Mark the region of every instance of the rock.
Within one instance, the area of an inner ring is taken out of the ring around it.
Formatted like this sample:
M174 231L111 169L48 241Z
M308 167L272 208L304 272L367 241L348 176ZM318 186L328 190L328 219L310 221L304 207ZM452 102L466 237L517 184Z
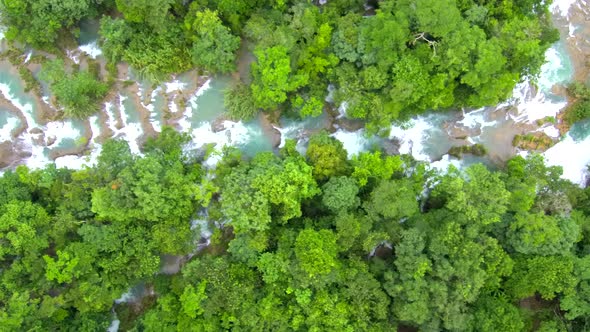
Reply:
M502 110L505 114L506 114L512 117L518 117L519 115L518 108L515 106L509 106Z
M279 147L281 142L281 138L282 134L281 135L280 131L275 128L272 128L271 131L271 138L270 140L273 147L273 148L277 148Z
M364 128L364 123L363 121L345 118L339 118L334 121L334 123L343 129L350 132L354 132Z
M15 154L16 156L12 142L8 141L7 141L0 143L0 168L4 168L8 166L14 162Z
M551 91L554 94L558 96L561 96L566 97L567 95L567 88L565 85L561 84L556 84L552 86Z
M267 137L270 137L270 141L273 147L273 148L277 148L281 142L281 133L270 119L271 115L266 113L260 112L258 118L263 130Z
M29 131L30 134L43 134L43 133L42 129L35 127L37 128L34 128L30 130Z
M385 154L388 155L400 155L399 150L400 144L399 140L395 139L386 139L388 140L384 140L382 146Z
M452 125L447 127L447 132L450 137L457 139L465 139L468 137L473 136L477 136L481 134L481 129L480 127L476 128L473 128L465 127L456 123Z
M45 146L46 146L45 136L44 132L41 131L40 133L36 132L33 132L33 129L30 133L34 135L34 136L32 139L32 140L36 145ZM37 129L36 127L35 129Z
M216 132L220 132L226 129L225 126L224 122L228 119L222 116L217 118L213 121L211 125L213 132L218 133Z
M56 142L57 138L55 136L51 136L51 137L46 138L47 146L51 146L52 145Z
M22 150L23 146L20 144L9 141L4 142L0 143L0 168L4 168L16 165L20 161L29 157L31 157L32 153L26 150Z

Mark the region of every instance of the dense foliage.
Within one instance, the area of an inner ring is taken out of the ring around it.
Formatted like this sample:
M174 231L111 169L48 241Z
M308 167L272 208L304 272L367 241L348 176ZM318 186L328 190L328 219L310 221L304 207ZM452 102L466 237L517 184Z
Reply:
M105 141L96 165L82 170L17 168L0 176L0 326L2 331L104 331L116 316L125 331L390 331L405 327L428 331L582 331L590 329L590 192L560 178L561 169L545 166L541 156L515 157L502 169L494 172L479 164L463 169L434 170L408 156L388 156L379 151L364 152L350 158L342 144L323 132L311 137L303 156L290 140L276 153L264 152L248 160L236 149L227 148L215 168L207 168L208 151L189 151L188 136L166 127L158 138L148 140L138 157L123 140ZM104 56L111 65L124 60L143 77L157 82L194 67L211 74L235 72L238 52L255 56L250 75L226 93L225 105L233 119L251 119L260 111L286 110L304 117L322 114L329 84L334 86L334 102L345 106L348 117L366 120L368 133L385 132L392 122L430 109L490 105L508 97L515 84L525 76L535 77L544 59L543 54L557 36L548 19L549 1L407 0L369 1L376 8L368 10L360 0L328 0L324 5L306 0L67 0L0 0L0 17L8 39L47 49L64 36L76 36L79 21L91 17L100 18L100 39ZM71 70L58 60L44 64L42 75L68 116L84 118L92 113L109 88L89 71ZM569 90L577 101L570 115L576 119L587 117L588 89L578 84Z
M194 1L166 0L67 1L63 2L20 0L2 2L2 23L8 27L7 38L36 45L52 44L60 32L76 32L78 21L82 18L102 15L100 32L103 52L110 62L126 61L142 76L155 82L194 67L213 74L235 71L241 35L243 40L245 61L250 50L256 58L251 68L252 80L247 83L256 109L271 111L287 109L303 117L321 115L328 85L336 87L335 103L345 103L348 117L366 120L369 133L385 133L393 120L404 119L427 110L442 110L454 107L477 107L495 104L509 96L515 84L525 76L534 78L543 62L546 49L559 37L552 27L548 10L549 1L537 0L518 1L434 0L386 0L369 2L376 9L367 9L360 0L334 0L321 4L307 0L198 0ZM243 115L247 119L252 112L248 109Z
M568 87L568 93L572 101L564 115L564 119L568 125L572 125L577 122L583 120L590 118L590 86L579 82L573 82Z
M285 109L294 111L303 117L320 115L323 110L328 84L332 83L336 86L335 102L346 103L347 116L366 120L369 133L385 132L393 120L406 118L429 109L443 109L460 106L476 107L494 104L508 97L516 83L524 76L535 77L544 59L544 51L558 38L549 21L548 4L540 0L491 2L443 0L398 1L388 0L376 2L376 13L366 13L362 1L329 1L323 5L316 5L308 1L239 1L201 0L184 7L168 0L154 1L117 1L117 7L124 15L124 19L104 18L101 31L105 53L112 61L125 60L149 78L160 79L168 74L188 69L190 64L213 73L234 71L239 40L236 34L241 33L251 46L256 59L251 68L252 79L246 92L242 87L231 94L248 97L245 113L237 110L238 103L232 100L232 116L250 118L254 109L268 110ZM158 15L144 16L148 9Z
M581 331L589 328L590 308L588 265L590 192L560 179L561 169L544 165L541 157L513 158L503 171L490 171L481 165L440 173L406 156L385 156L378 152L365 152L349 160L340 144L324 134L312 138L307 155L299 155L292 140L278 154L262 153L247 161L237 150L227 149L216 169L204 169L201 154L185 151L186 137L167 127L159 137L145 144L142 157L132 155L124 141L107 141L95 167L77 171L51 168L33 171L21 167L0 177L0 324L4 331L41 330L103 331L111 323L113 305L123 330L154 331L211 331L234 330L280 331L390 331L404 325L426 331L521 331L541 328L556 331ZM197 251L198 229L192 230L190 220L205 219L213 233L209 246ZM163 266L170 254L190 258L175 275ZM113 302L134 285L143 285L144 294L129 303Z
M60 1L52 0L4 0L0 2L0 19L3 26L7 27L6 36L7 40L14 40L30 44L37 47L55 47L55 43L61 34L72 32L76 33L79 21L83 18L96 16L101 8L102 0L64 0Z
M67 73L62 60L55 60L44 64L40 76L47 82L58 103L64 110L65 115L69 117L80 118L86 118L99 110L98 102L107 94L109 88L107 84L101 81L96 75L88 70L76 70L72 73Z

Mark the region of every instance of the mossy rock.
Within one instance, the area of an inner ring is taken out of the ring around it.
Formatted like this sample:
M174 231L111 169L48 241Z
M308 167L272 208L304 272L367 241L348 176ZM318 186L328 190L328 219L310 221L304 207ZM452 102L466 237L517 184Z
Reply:
M487 149L483 145L478 143L478 144L458 146L455 146L449 149L448 154L457 158L462 158L463 154L471 154L475 156L483 156L487 154Z

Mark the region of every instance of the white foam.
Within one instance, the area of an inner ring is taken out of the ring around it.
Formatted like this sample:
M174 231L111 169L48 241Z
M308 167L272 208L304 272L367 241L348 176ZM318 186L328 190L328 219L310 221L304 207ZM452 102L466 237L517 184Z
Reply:
M114 132L115 132L119 129L116 128L116 124L117 120L116 121L115 115L113 111L113 104L109 102L106 102L105 105L104 110L107 115L107 126Z
M91 142L94 143L96 143L96 139L99 137L101 132L100 127L98 116L94 115L89 118L89 123L91 128L92 134Z
M114 319L111 323L107 330L107 332L118 332L120 324L120 320L116 319Z
M197 102L199 97L203 95L205 92L211 88L211 79L207 79L203 85L197 89L197 91L190 97L186 106L182 117L177 122L182 131L189 131L192 126L191 120L193 116L193 110L195 110L199 107ZM173 106L176 107L176 105Z
M114 114L112 112L112 104L108 103L105 103L105 110L109 118L107 122L109 126L114 133L113 137L117 138L120 137L124 137L127 142L128 142L131 152L138 155L142 155L139 145L138 140L143 134L143 131L140 123L129 123L129 116L125 110L124 101L128 98L125 96L119 94L119 111L123 127L118 130L114 124L115 122Z
M122 296L114 301L117 304L125 303L130 302L130 301L135 299L135 297L131 290L129 290L129 291L121 295Z
M4 83L0 83L0 91L4 96L7 99L16 107L20 110L22 114L25 118L27 123L27 128L31 129L39 126L35 120L33 114L33 105L29 103L23 104L16 96L12 94L10 85Z
M7 121L7 123L1 128L0 129L0 142L9 141L13 140L12 139L12 131L17 128L20 122L19 119L13 116L8 116Z
M221 151L224 146L235 146L244 145L260 135L260 133L258 129L247 126L243 122L224 121L222 124L225 129L214 133L211 123L206 122L195 128L190 132L192 139L190 144L185 147L185 150L191 150L200 148L207 144L214 144L215 146L214 152L210 155L208 159L204 161L204 166L207 168L214 168L217 163L221 160Z
M544 154L547 165L553 165L562 166L563 170L563 174L562 177L580 185L580 186L584 186L587 178L587 166L590 162L590 154L583 152L590 151L590 136L581 142L575 142L572 137L568 134L564 139L549 149Z
M568 28L568 37L570 37L570 38L575 36L575 32L577 31L577 27L575 26L571 23L569 23Z
M152 91L151 96L150 103L146 105L141 100L144 91L140 88L138 91L138 95L140 98L140 102L142 106L150 112L150 116L149 120L151 124L155 131L161 132L162 128L162 124L161 120L157 119L158 114L155 110L154 104L156 100L157 94L161 91L161 87L158 87Z
M486 121L486 118L491 110L484 108L479 108L481 109L474 110L466 113L463 109L463 119L457 122L468 128L474 129L478 128L482 129L486 127L492 127L498 124L498 121L494 120L490 121Z
M67 156L62 156L55 159L55 164L57 168L82 169L85 165L92 166L92 164L89 159L75 155L65 155Z
M569 73L564 71L565 65L562 60L568 55L561 54L559 49L554 45L545 52L545 58L546 62L541 66L541 72L537 82L540 89L547 94L551 92L553 85L567 81L570 77Z
M129 116L125 111L124 100L125 102L128 98L129 97L125 96L119 94L119 113L124 127L128 122Z
M328 93L325 99L325 101L329 103L333 103L334 101L334 94L336 90L335 86L333 84L329 84L327 88Z
M179 110L178 106L175 102L174 100L171 100L168 106L169 106L169 108L170 112L175 113L177 113Z
M346 149L349 158L362 152L370 148L370 141L366 137L363 128L355 132L351 132L340 129L331 135L331 136L340 141L343 145L344 149Z
M348 102L344 101L343 101L338 108L339 115L335 118L337 119L341 118L345 118L347 116Z
M79 54L78 54L77 50L66 50L66 53L67 57L71 59L75 64L79 64L80 62L79 58Z
M410 127L405 128L400 126L394 125L391 127L389 139L395 138L400 141L400 146L399 150L400 154L408 154L413 156L416 160L429 161L430 157L424 151L424 140L427 139L428 135L427 131L432 128L431 117L425 117L421 116L410 121Z
M186 85L187 84L178 80L174 80L176 81L165 83L166 88L166 92L167 94L185 89Z
M431 169L435 169L441 172L446 172L451 165L455 166L457 168L461 168L462 166L461 160L456 159L451 157L447 154L442 156L441 160L433 162L430 163L429 166Z
M214 169L218 163L222 160L222 154L219 150L215 150L214 152L210 154L208 158L203 162L203 166L207 169Z
M90 146L91 150L89 155L77 156L79 155L68 155L56 158L54 162L55 162L56 167L61 168L77 169L81 169L87 166L91 167L97 164L98 158L102 150L102 147L96 140L100 134L100 126L99 121L97 116L93 116L89 118L90 125L92 132L91 144Z
M214 143L219 147L229 145L227 146L234 145L232 146L248 143L250 139L255 133L241 122L226 121L223 122L224 131L214 132L210 123L206 123L192 130L193 141L197 144L197 148L205 144Z
M96 41L91 42L91 43L79 46L79 50L85 53L90 57L94 59L95 59L102 54L102 50L99 47L97 41Z
M58 145L65 139L76 139L80 137L81 133L79 129L75 128L71 121L65 121L61 122L57 121L58 122L52 122L48 123L44 131L46 138L53 137L57 138L54 144Z
M567 16L569 12L570 7L577 1L575 0L553 0L553 2L550 7L550 10L554 13L559 14L562 16Z
M549 136L549 137L556 138L560 137L560 133L558 129L556 127L552 126L542 127L541 129L545 134Z
M532 96L533 92L529 82L523 82L516 86L513 93L513 104L517 106L518 112L518 116L512 117L515 122L531 122L531 123L546 117L555 117L559 111L567 105L567 101L555 102L548 99L542 91L539 91Z
M142 136L143 132L142 127L141 129L141 124L137 123L131 123L124 126L119 132L125 136L126 140L129 144L130 149L132 153L138 155L142 155L139 145L138 140Z
M281 137L280 141L279 148L284 148L287 139L293 139L298 142L305 138L305 132L304 123L300 121L301 122L295 122L290 125L283 128L278 127L274 125L271 126L275 129L280 133Z
M35 134L25 133L19 137L23 139L24 143L30 147L31 156L26 159L25 163L29 168L34 169L38 169L43 168L52 162L49 159L46 154L46 148L35 144L33 144L33 139L39 136Z
M30 60L32 56L32 51L29 51L25 56L24 63L28 63Z
M211 79L207 79L203 85L197 90L194 96L196 98L204 94L204 92L211 88Z
M191 225L190 229L193 230L199 227L200 234L201 238L209 239L212 235L214 233L210 230L207 219L197 219L191 221Z

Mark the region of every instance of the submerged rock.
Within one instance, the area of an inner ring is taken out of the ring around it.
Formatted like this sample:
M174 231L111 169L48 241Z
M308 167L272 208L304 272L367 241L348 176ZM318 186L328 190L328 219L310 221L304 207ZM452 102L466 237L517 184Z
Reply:
M464 126L458 123L446 123L442 126L447 129L448 134L451 138L458 139L465 139L468 137L472 137L481 135L481 127L472 128Z
M400 141L394 138L395 139L387 139L382 142L382 146L383 150L386 155L399 155L400 153L399 149L401 145Z
M28 151L24 151L17 148L14 143L9 141L4 142L0 143L0 168L4 168L18 164L22 160L31 156L31 153Z

